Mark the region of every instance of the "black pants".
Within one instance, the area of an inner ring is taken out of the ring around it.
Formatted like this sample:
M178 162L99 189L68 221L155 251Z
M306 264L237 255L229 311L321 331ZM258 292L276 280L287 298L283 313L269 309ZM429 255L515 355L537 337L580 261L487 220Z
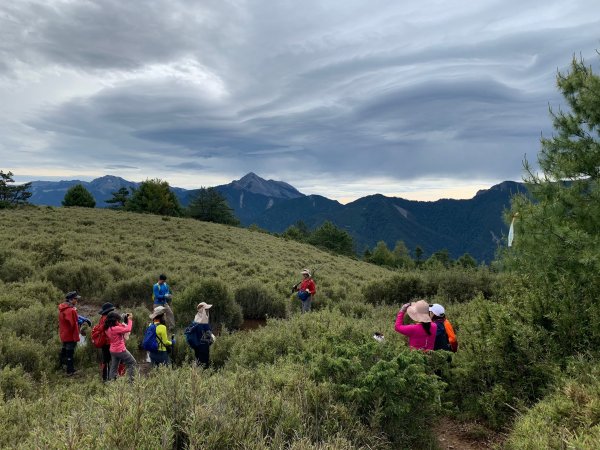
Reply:
M206 369L208 368L210 364L209 359L209 352L210 346L208 345L202 345L194 349L196 360L197 365L200 366L204 367Z
M110 345L106 345L101 348L102 354L102 380L104 381L108 381L109 379L110 367L111 358L110 349Z
M74 355L76 344L76 342L63 342L62 347L59 358L61 367L66 364L66 373L71 374L75 372L74 363Z
M152 366L154 367L158 367L159 365L163 365L168 366L170 363L169 356L167 351L158 351L154 352L150 352L150 357Z

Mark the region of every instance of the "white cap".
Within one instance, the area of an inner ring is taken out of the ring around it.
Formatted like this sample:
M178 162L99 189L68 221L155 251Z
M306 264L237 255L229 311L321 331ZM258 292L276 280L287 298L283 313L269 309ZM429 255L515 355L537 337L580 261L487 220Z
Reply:
M439 317L445 315L445 310L443 306L439 304L434 304L429 307L429 311L431 312L435 315Z
M303 269L301 272L301 274L306 274L310 276L310 271L307 269Z

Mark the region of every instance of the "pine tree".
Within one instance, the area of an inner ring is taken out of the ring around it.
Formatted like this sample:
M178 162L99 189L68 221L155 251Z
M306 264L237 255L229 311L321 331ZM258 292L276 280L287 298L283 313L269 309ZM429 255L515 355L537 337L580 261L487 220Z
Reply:
M13 173L9 171L5 173L0 169L0 209L2 208L19 205L27 204L32 194L29 190L31 187L31 182L18 185L9 185L14 183Z
M91 193L81 184L76 185L71 187L66 193L62 202L62 205L66 207L83 207L94 208L96 204L95 200Z
M600 285L597 281L600 270L600 79L584 61L573 59L569 73L557 75L557 84L569 107L567 111L551 112L556 133L551 137L541 139L542 149L538 157L541 175L536 174L526 162L526 182L532 198L524 195L515 196L507 220L517 213L515 224L515 238L512 248L504 250L503 259L504 266L525 278L532 292L519 308L528 311L530 320L553 334L553 340L566 355L600 346Z
M138 188L133 190L133 193L125 205L125 210L134 212L154 214L168 216L182 216L182 209L176 196L170 189L168 182L157 179L143 181Z
M108 204L112 204L111 208L116 209L124 209L127 202L130 194L129 190L125 187L121 187L118 191L112 192L113 197L105 201Z
M354 256L354 243L352 238L349 233L336 227L333 223L326 221L308 237L308 243L313 245L331 250L336 253L337 253L349 256Z
M226 200L214 187L208 188L201 188L196 196L190 203L188 210L188 215L198 220L231 225L239 225L239 222L233 213Z

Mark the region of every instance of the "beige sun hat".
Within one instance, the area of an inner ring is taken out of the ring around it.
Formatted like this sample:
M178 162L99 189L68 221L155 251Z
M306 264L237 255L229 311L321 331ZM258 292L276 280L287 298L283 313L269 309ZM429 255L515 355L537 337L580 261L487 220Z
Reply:
M309 276L311 275L309 269L306 269L306 268L302 270L301 273L301 274L305 275L303 274L307 274Z
M197 305L197 310L205 309L209 309L214 305L210 304L207 304L206 302L202 302Z
M407 313L412 320L416 322L431 322L431 319L429 315L429 303L424 300L419 300L419 301L411 303L407 310Z
M167 309L163 306L159 306L155 308L154 308L153 312L148 316L150 317L148 318L153 319L165 313L166 313Z

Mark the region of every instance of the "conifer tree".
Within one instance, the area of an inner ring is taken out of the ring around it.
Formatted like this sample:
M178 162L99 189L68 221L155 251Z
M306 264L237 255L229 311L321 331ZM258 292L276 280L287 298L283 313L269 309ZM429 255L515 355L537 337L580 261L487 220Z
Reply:
M168 182L157 179L143 181L138 188L134 190L130 198L125 205L125 210L134 212L147 213L169 216L182 216L182 209L176 196L170 189Z
M188 215L198 220L231 225L238 225L239 223L232 210L227 203L226 199L214 188L201 188L196 196L191 202L188 208Z
M0 169L0 208L19 205L27 204L32 194L29 190L31 187L31 182L18 185L12 185L14 182L13 173L9 171L5 173Z
M96 204L95 200L91 193L81 184L78 184L68 189L66 193L62 202L62 205L66 207L83 207L94 208Z

